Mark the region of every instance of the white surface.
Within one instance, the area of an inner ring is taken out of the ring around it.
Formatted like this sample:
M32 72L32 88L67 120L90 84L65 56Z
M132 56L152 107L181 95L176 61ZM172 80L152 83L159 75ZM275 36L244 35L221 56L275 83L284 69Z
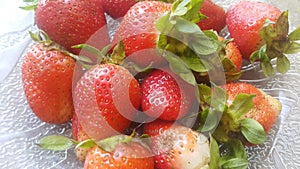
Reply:
M24 6L22 0L1 0L0 11L0 37L5 36L10 33L15 32L23 31L24 30L34 23L34 12L32 11L25 11L19 8L20 6ZM22 54L23 50L30 41L30 38L25 38L15 45L0 50L0 83L4 80L6 76L10 73L14 66L17 62L19 57Z

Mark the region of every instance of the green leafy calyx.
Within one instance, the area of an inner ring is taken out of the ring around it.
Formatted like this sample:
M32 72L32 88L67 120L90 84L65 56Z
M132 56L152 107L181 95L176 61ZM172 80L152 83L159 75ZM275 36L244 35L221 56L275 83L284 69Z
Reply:
M289 30L288 11L284 11L279 17L275 23L268 20L267 19L262 29L261 29L259 33L261 38L265 41L265 45L264 45L258 50L252 53L250 57L250 62L260 62L260 65L265 75L265 76L269 76L275 73L274 69L271 63L271 60L277 58L276 64L276 68L279 73L286 73L290 68L290 62L287 57L288 54L292 54L300 52L300 43L296 42L300 40L300 28L298 28L289 34Z

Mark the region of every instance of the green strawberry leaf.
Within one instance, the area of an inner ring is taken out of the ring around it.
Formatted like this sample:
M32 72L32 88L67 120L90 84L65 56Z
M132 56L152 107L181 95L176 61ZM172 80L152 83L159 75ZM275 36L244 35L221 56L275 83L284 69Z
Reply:
M224 142L225 155L222 156L222 161L226 161L233 158L237 158L247 160L248 158L247 153L243 144L240 140L236 139L231 139L229 142L225 143Z
M42 138L39 142L38 144L41 148L49 150L53 150L57 151L66 150L72 147L74 142L70 139L66 137L58 135L50 135L52 136L47 136Z
M18 7L23 10L30 11L35 10L37 6L37 4L33 4L35 5L30 5L24 6Z
M214 137L217 141L225 143L230 141L229 133L228 132L225 128L225 126L221 123L223 122L221 122L214 132L213 135ZM224 114L223 115L224 117Z
M202 112L201 113L200 120L200 124L201 124L199 128L198 127L197 131L203 133L201 132L206 132L210 131L214 129L218 126L218 121L219 123L218 116L219 118L222 114L219 112L212 109L206 109Z
M80 148L91 148L97 145L95 141L91 139L87 139L89 140L85 140L81 142L76 145L75 149Z
M290 68L290 62L288 58L284 55L282 56L277 58L277 63L276 67L278 72L281 73L286 73Z
M267 18L264 24L259 33L260 37L261 37L265 40L267 44L270 44L274 38L276 38L277 35L275 29L274 31L273 25L276 24L268 19Z
M210 158L209 169L220 169L220 162L221 158L220 155L219 146L217 142L211 134L210 136Z
M205 18L206 17L199 12L202 6L203 0L178 0L173 3L173 4L171 12L171 22L176 22L176 18L179 16L185 19L194 23L196 23L201 19Z
M277 36L278 37L281 39L282 38L286 38L289 33L289 26L288 15L288 11L285 11L278 17L275 28Z
M227 94L225 90L222 88L221 88L213 83L211 82L213 86L212 95L210 104L212 108L216 109L218 112L222 112L222 113L226 112L228 107L227 108L226 102L227 98Z
M201 32L201 31L198 25L187 20L183 18L177 18L176 23L174 26L174 28L178 31L182 33L191 34L195 34Z
M176 74L180 76L183 80L190 84L195 86L197 83L193 74L191 71L182 60L182 59L176 56L175 56L169 52L167 52L162 55L169 63L169 66L172 71Z
M188 10L189 9L185 6L189 3L189 0L178 0L174 2L172 6L171 15L171 17L178 16L182 16L186 14Z
M226 161L222 163L222 169L247 169L248 167L249 162L248 161L247 159L233 158L231 159Z
M227 82L231 82L237 80L241 77L242 73L241 71L237 71L236 66L229 58L225 58L222 60L222 64L225 72L226 80Z
M221 159L221 164L222 168L244 169L244 168L246 169L248 166L248 159L247 154L245 150L245 148L241 141L236 139L231 139L231 140L223 144L222 149L224 149L224 153L225 152Z
M262 62L261 61L260 66L262 69L265 76L270 76L274 74L275 73L274 70L273 65L269 62Z
M194 54L190 54L192 55L184 55L180 57L185 64L192 70L196 72L206 72L210 69L206 68L208 67L206 63L205 65L205 61L204 63L203 60L202 60L197 56Z
M300 27L291 32L288 36L289 40L293 41L297 41L300 40Z
M253 101L252 101L255 96L255 95L244 94L242 93L240 94L238 94L234 99L232 103L229 107L227 112L231 117L234 121L237 121L243 118L253 107L254 106Z
M288 47L285 51L286 54L292 54L300 52L300 43L295 42L291 42Z
M208 34L204 34L201 30L200 32L190 35L189 41L189 45L192 49L196 53L199 55L209 55L215 53L217 50L218 46L216 42L213 38L206 36Z
M212 91L210 87L204 84L198 84L198 88L200 99L202 102L206 103L210 103L210 99L211 97Z
M165 35L169 34L174 27L174 24L171 23L169 19L170 19L170 13L166 13L166 14L159 18L155 25L157 30L162 34Z
M107 152L111 152L114 151L117 145L125 143L129 143L132 139L132 137L125 135L117 135L115 136L109 137L105 139L98 141L96 143L100 148Z
M23 2L27 5L25 6L18 7L24 10L31 11L31 10L35 10L40 0L23 0Z
M264 129L260 123L259 123L255 120L250 118L246 118L239 121L241 125L241 131L243 135L246 139L248 141L251 143L256 144L262 144L266 139L266 135Z

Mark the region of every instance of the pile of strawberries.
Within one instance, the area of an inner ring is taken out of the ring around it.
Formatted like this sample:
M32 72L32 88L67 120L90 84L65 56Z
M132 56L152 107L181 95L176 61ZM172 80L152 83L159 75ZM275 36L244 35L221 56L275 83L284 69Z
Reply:
M286 55L300 51L300 28L289 33L288 11L281 12L277 7L262 2L242 1L231 6L227 11L210 0L181 0L151 1L121 0L39 0L32 0L32 4L22 8L35 10L35 22L40 31L29 34L37 43L25 54L22 66L22 77L25 94L32 110L40 120L52 124L60 124L72 121L72 139L56 135L41 139L39 145L43 148L54 150L62 150L70 148L75 144L75 151L79 160L84 161L84 168L90 168L189 169L248 168L248 159L244 146L251 146L263 143L281 111L281 103L261 90L250 84L238 82L242 72L242 59L259 63L265 75L270 76L277 72L286 73L291 65ZM105 13L121 21L111 41ZM231 38L227 39L217 34L227 27ZM270 61L275 59L276 63L276 71ZM219 145L221 145L225 153L220 154Z

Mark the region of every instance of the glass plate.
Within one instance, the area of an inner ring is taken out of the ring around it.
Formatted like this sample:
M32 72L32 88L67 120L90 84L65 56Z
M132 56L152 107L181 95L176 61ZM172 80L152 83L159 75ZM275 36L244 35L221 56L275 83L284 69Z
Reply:
M36 29L33 25L24 30L5 34L0 37L0 52L10 46L10 50L5 51L14 54L16 59L12 59L13 64L11 72L0 82L0 168L11 169L21 168L32 169L78 169L83 168L83 164L77 160L74 151L70 150L57 152L42 150L36 144L39 139L47 135L55 134L59 134L71 137L71 124L57 125L51 125L44 123L37 119L30 109L24 95L21 80L21 69L22 57L27 49L32 43L28 36L28 31ZM290 55L291 69L287 74L277 74L268 78L264 78L262 73L257 66L254 72L254 68L245 66L246 73L242 76L241 81L250 83L262 89L282 102L283 108L281 115L268 135L267 141L263 144L255 147L247 148L249 156L250 164L249 168L258 169L271 169L275 168L282 169L295 169L300 168L300 120L299 111L300 81L299 66L300 64L299 55ZM276 0L271 0L266 2L273 4L283 10L289 10L290 13L291 31L300 26L300 18L298 14L300 7L300 0L294 0L284 1ZM227 9L233 3L239 0L220 0L215 2ZM114 22L110 22L111 26L117 27Z

